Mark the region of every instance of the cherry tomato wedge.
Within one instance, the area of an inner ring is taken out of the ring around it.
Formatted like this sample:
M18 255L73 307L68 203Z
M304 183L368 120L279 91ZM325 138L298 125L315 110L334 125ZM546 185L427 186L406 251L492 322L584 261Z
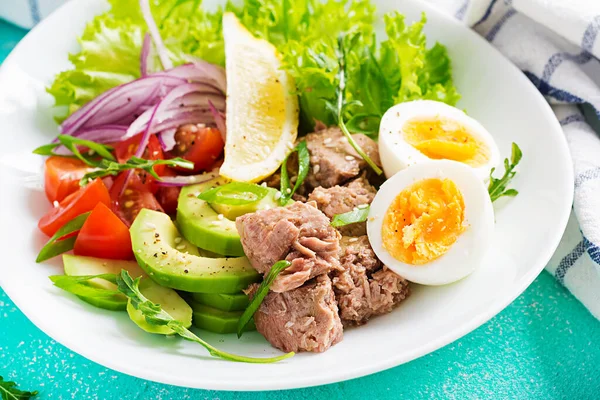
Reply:
M80 189L79 180L87 173L93 169L80 160L72 158L53 156L47 159L45 163L45 172L44 176L45 182L44 186L46 195L51 204L55 201L61 202L64 198Z
M150 191L147 185L144 185L137 174L132 172L125 189L122 189L129 172L125 171L118 175L110 191L111 208L116 215L129 227L137 216L140 210L143 208L164 212L154 195Z
M224 142L219 131L215 128L189 124L180 126L174 136L176 144L170 154L173 157L181 157L194 163L194 170L175 168L179 171L186 173L204 171L210 169L221 155L224 147Z
M119 163L123 163L130 159L136 153L140 141L143 134L139 134L116 145L115 150L115 155ZM148 144L141 158L148 160L155 160L164 159L164 155L160 143L155 135L151 135L149 139ZM154 178L146 172L142 170L135 170L143 185L148 185L148 189L155 193L155 188L152 184ZM156 165L154 170L159 176L163 174L166 168L166 165Z
M178 202L178 198L181 190L181 187L159 186L155 196L165 212L168 214L174 214L176 211ZM178 176L172 169L168 168L163 176Z
M60 203L41 218L38 224L39 229L47 235L52 236L66 223L81 214L92 210L98 203L102 203L108 206L110 205L110 197L107 189L101 179L97 179L64 198Z
M124 260L128 260L133 258L133 254L130 235L128 227L103 203L99 203L92 211L80 230L74 245L74 254L93 257Z

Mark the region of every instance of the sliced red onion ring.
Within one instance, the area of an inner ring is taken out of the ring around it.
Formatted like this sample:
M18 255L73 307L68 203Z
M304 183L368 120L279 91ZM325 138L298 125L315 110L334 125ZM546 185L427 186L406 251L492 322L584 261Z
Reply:
M151 36L164 69L171 69L173 65L163 41L161 37L157 26L152 15L150 7L150 0L140 0L140 7L145 21L148 27L149 32Z
M117 125L105 125L78 131L75 136L79 138L105 144L108 143L115 143L120 141L127 129L127 126Z
M218 130L220 131L223 141L224 142L226 142L226 123L224 118L222 114L219 112L210 99L208 101L209 109L212 115Z
M175 147L176 143L175 138L175 134L177 130L176 128L170 128L159 133L157 136L163 150L164 151L170 151Z
M209 181L219 176L219 170L218 168L204 174L196 175L185 176L167 177L161 177L162 180L154 182L158 185L166 187L180 187L187 186L195 184L202 183Z
M147 110L134 121L130 126L124 139L129 138L140 132L145 126L147 127L154 114L158 123L174 115L191 111L190 107L186 107L182 100L184 96L198 91L203 89L203 85L192 83L179 85L169 92L158 104L159 107L157 112L151 109ZM224 108L225 102L222 96L214 95L207 95L197 99L198 103L193 105L195 110L203 105L208 106L208 101L213 100L219 103L220 106Z
M150 51L152 44L152 39L150 35L146 32L144 39L141 51L140 60L140 68L141 76L143 77L147 76L148 72L148 62L150 55Z
M109 105L113 109L124 107L127 103L138 104L149 101L148 96L148 91L150 91L158 85L172 86L173 88L186 82L181 78L169 76L150 75L146 77L121 85L106 92L83 106L64 121L60 128L62 134L70 135L85 124L91 117L97 118L106 114L100 110Z
M226 76L224 68L214 64L212 64L202 60L195 59L192 63L180 65L168 71L170 77L171 76L185 79L190 82L204 82L211 83L225 94L227 89L227 85Z

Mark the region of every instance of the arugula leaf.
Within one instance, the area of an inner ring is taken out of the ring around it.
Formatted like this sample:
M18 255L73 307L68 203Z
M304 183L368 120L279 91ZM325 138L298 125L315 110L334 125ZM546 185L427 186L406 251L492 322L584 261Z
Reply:
M88 298L125 298L120 291L116 290L103 289L89 285L89 282L94 279L103 279L116 284L116 274L111 274L106 274L79 276L56 275L48 277L54 285L68 292L78 296L82 296Z
M218 204L232 205L234 206L254 203L264 198L270 191L266 188L255 184L240 182L233 182L210 189L200 194L198 198L209 203Z
M271 268L269 272L257 290L252 300L239 319L237 327L237 335L239 339L241 337L245 328L259 308L262 302L268 293L269 289L273 282L280 273L292 264L288 261L282 260L275 263Z
M111 154L114 149L110 146L87 140L81 139L68 135L62 135L62 134L57 137L60 143L54 143L41 146L35 149L32 153L44 156L49 156L74 157L79 159L88 165L94 167L98 166L98 162L93 158L94 154L115 162L115 157ZM71 151L72 155L59 154L54 151L59 146L63 146ZM78 147L84 147L90 150L87 155L83 155L80 151Z
M77 235L68 237L63 239L66 236L76 233L80 230L90 214L90 212L86 212L74 218L61 227L49 240L40 251L36 259L36 263L42 262L73 249Z
M179 157L165 160L148 160L137 157L132 157L124 163L120 163L104 159L100 160L96 165L97 169L87 173L80 179L80 186L84 186L90 181L100 177L110 176L110 175L114 176L124 171L134 169L142 169L159 181L162 180L161 179L154 170L155 166L160 165L175 166L188 169L193 169L193 163Z
M493 175L495 168L490 171L490 180L488 190L492 203L501 197L513 197L517 195L518 191L514 189L507 189L508 184L516 174L515 168L522 158L522 153L519 147L516 143L512 143L510 162L507 157L504 161L504 166L505 170L504 175L500 178L494 178Z
M0 396L2 400L28 400L38 395L38 391L23 391L18 389L16 383L11 381L5 381L1 375L0 377Z
M370 209L370 205L365 207L359 207L349 212L334 215L330 225L336 228L352 224L366 221L368 217Z
M286 205L291 198L307 177L310 167L310 155L305 141L301 141L284 160L281 167L280 189L281 195L279 202L282 206ZM298 174L293 188L292 189L287 169L287 165L290 155L295 152L297 152L298 156Z
M371 168L379 175L383 172L362 149L353 138L345 124L344 119L344 111L353 105L362 106L362 104L359 100L355 100L348 102L346 100L347 51L353 47L360 37L360 34L354 34L353 36L341 35L338 39L337 57L339 66L337 75L338 85L336 89L336 100L334 104L326 100L326 105L335 115L335 120L350 144L359 155L360 157L364 159ZM344 43L348 40L349 44ZM350 46L348 50L346 46Z
M148 323L161 326L167 326L184 339L197 343L203 346L212 356L226 360L239 362L256 363L271 363L283 360L294 355L293 351L281 356L269 358L256 358L237 355L225 352L218 349L201 339L185 327L182 322L175 319L169 314L161 308L160 304L155 304L144 296L139 289L140 277L134 280L126 270L122 270L120 276L117 276L117 283L119 291L128 297L130 303L136 310L140 310Z

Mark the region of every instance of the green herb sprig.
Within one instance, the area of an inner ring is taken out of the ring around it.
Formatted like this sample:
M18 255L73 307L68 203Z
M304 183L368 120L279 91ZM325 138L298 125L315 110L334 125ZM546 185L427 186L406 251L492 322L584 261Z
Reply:
M38 395L38 391L24 391L17 388L17 384L12 381L5 381L1 375L0 378L0 398L3 400L28 400Z
M78 296L82 296L88 298L125 298L119 290L112 290L95 287L89 284L92 279L102 279L110 282L116 284L116 274L107 273L106 274L79 276L56 275L48 277L53 283L53 284L61 289Z
M261 200L269 193L268 189L259 185L242 182L233 182L212 188L200 194L198 198L212 204L220 204L236 206L241 205L251 204Z
M340 227L352 224L366 221L368 217L370 209L370 206L363 207L357 208L349 212L334 215L334 216L331 222L331 226L336 227Z
M500 178L494 178L493 174L496 168L492 168L490 172L490 180L488 190L492 203L501 197L513 197L519 194L517 190L507 187L510 182L516 174L515 168L519 163L522 157L522 152L516 143L512 143L511 155L510 162L507 157L504 161L504 166L505 170L504 175Z
M76 217L61 227L48 241L40 251L36 259L36 263L42 262L73 249L77 237L76 235L63 239L65 236L70 235L80 230L90 214L90 212L86 212Z
M142 169L159 181L161 180L160 176L154 171L154 167L158 165L166 165L172 167L179 167L192 170L195 165L191 162L179 157L165 160L148 160L134 156L132 157L124 163L120 163L106 159L102 159L96 166L97 169L84 175L80 181L80 185L84 186L89 182L97 178L113 175L114 176L124 171L134 169Z
M77 138L69 135L62 135L62 134L57 137L59 143L54 143L41 146L37 148L32 152L35 154L45 156L56 156L72 158L76 158L82 161L89 166L94 167L98 167L100 161L98 157L112 161L117 161L112 154L113 148L109 146L91 141ZM55 152L55 148L63 146L69 150L73 154L60 154ZM86 154L82 154L79 147L84 147L90 150Z
M310 167L310 155L307 146L306 141L300 141L294 149L284 160L281 167L280 187L281 195L279 199L280 206L286 205L307 177ZM287 169L288 158L296 151L298 155L298 173L296 181L292 188L291 185Z
M346 47L346 37L348 39L350 49L357 40L360 34L356 33L352 35L343 34L338 37L338 47L336 50L339 66L337 77L338 81L338 85L336 89L336 100L335 105L326 100L326 106L334 114L335 120L350 144L359 155L379 176L383 172L375 163L364 151L353 138L344 121L344 114L347 109L354 106L362 106L361 102L357 100L346 102L346 77L347 73L346 68L346 57L348 49ZM359 124L353 121L353 126Z
M237 335L239 339L242 335L244 330L260 306L262 302L268 293L273 282L280 273L292 264L288 261L283 260L275 263L271 268L269 272L257 290L252 300L238 321L237 330Z
M281 356L268 358L256 358L237 355L225 352L218 349L201 339L185 327L182 322L175 319L169 314L161 308L160 304L155 304L144 296L139 289L140 278L133 280L126 270L122 270L120 276L117 276L117 284L119 291L128 297L130 303L135 309L140 310L149 324L161 326L167 326L184 339L200 344L213 356L226 360L238 362L255 363L274 363L288 358L294 356L293 352L288 353Z

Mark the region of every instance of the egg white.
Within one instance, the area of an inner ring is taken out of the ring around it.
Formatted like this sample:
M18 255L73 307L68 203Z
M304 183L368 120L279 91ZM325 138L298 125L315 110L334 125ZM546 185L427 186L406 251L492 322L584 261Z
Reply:
M386 177L390 177L399 171L418 163L433 160L405 141L402 129L407 122L414 119L432 119L438 117L443 117L463 125L472 136L480 140L489 150L490 157L487 163L478 167L470 166L483 181L488 180L491 168L496 167L500 159L500 153L498 147L490 133L477 121L467 115L461 110L441 102L429 100L419 100L398 104L388 109L381 120L379 136L379 148L381 160Z
M470 167L456 161L444 160L437 160L417 164L399 172L383 184L371 204L367 227L368 238L376 255L388 268L412 282L427 285L443 285L457 281L469 275L481 265L491 241L494 225L494 214L492 204L485 185ZM446 253L431 262L421 265L413 265L401 262L395 258L383 247L382 236L382 225L385 214L392 202L402 190L418 181L432 178L451 179L462 194L464 202L464 220L466 227Z

